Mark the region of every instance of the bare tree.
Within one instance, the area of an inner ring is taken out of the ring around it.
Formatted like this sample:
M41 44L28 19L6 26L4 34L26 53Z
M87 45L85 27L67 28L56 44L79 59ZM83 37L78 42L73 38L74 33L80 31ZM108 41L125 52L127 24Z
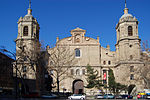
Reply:
M69 77L69 69L77 63L77 59L75 59L75 53L71 51L70 47L65 45L56 45L56 47L52 48L49 49L49 69L48 67L49 72L53 75L54 81L55 81L54 84L57 84L57 90L59 93L59 86L61 81Z
M25 44L21 46L21 48L22 50L17 53L17 57L18 55L20 59L20 63L24 64L22 65L20 70L25 70L22 68L24 67L22 66L27 64L28 67L27 68L25 72L25 73L30 74L28 73L33 73L33 75L36 80L36 88L38 91L42 91L44 87L44 80L45 82L44 77L45 79L44 75L47 69L48 55L48 54L45 48L44 47L43 42L36 41L32 41L31 47L29 48L28 44Z
M131 80L135 80L133 81L137 83L133 84L133 83L128 87L129 91L131 88L132 94L136 94L137 90L137 87L134 87L138 84L141 86L138 88L145 89L149 89L150 87L150 49L148 41L142 43L141 52L141 56L140 54L141 58L139 60L138 64L140 65L136 66L130 66L128 71L127 69L126 72L126 73L122 79L122 80L130 82L129 77L131 78L131 72L133 76L134 75L133 79ZM132 90L133 88L133 92Z
M24 78L25 79L27 78L23 76L26 74L33 74L34 77L35 75L36 83L36 88L37 90L41 90L42 86L43 82L42 82L44 78L44 73L45 71L48 58L48 56L46 50L43 46L41 42L35 41L37 43L32 43L32 45L29 49L28 43L27 45L26 42L22 40L23 41L19 41L19 43L16 43L16 53L14 53L5 49L6 48L1 47L0 50L6 53L11 54L15 60L15 62L13 64L13 71L15 75L16 73L16 77L20 78L22 82L23 85L25 86ZM25 90L26 92L26 89Z
M150 50L149 45L147 40L146 42L144 42L142 43L141 58L140 60L142 64L140 65L142 66L136 67L133 69L134 73L136 76L134 79L136 81L140 83L141 85L142 83L143 88L148 89L150 88Z
M144 42L143 41L141 56L141 60L144 64L144 66L141 66L141 67L137 69L137 73L139 73L141 77L144 81L144 85L146 89L147 87L149 90L150 86L150 49L148 41Z

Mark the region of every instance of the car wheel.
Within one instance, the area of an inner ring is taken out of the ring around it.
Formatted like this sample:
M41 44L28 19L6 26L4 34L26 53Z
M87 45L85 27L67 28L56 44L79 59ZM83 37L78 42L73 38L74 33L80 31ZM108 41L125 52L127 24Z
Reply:
M71 100L72 100L72 98L68 98Z
M84 100L84 98L79 98L82 100Z

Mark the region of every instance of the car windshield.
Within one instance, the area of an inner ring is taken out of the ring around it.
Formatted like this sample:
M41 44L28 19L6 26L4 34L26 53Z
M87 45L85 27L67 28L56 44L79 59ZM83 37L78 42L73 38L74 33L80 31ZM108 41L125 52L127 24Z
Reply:
M111 94L104 94L107 95L113 95Z
M145 93L148 95L150 95L150 93Z
M72 96L82 96L82 94L75 94Z

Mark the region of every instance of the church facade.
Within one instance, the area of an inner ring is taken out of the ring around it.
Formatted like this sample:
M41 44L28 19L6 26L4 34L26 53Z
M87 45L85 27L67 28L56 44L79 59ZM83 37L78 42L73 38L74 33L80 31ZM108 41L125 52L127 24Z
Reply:
M138 82L134 79L139 76L135 74L133 70L138 67L143 66L143 64L140 60L141 56L140 55L141 51L140 41L141 41L138 34L138 20L130 14L128 12L128 8L125 7L124 12L124 13L119 20L119 21L116 27L117 40L116 43L116 50L111 52L109 44L106 48L101 46L100 42L99 41L99 37L95 39L89 37L85 37L86 32L87 31L78 27L70 31L71 35L70 37L65 37L67 38L61 39L57 38L56 46L61 46L69 48L70 52L73 52L75 55L75 59L77 60L76 64L75 64L68 69L67 72L68 77L63 80L59 82L60 91L70 92L77 93L90 93L91 91L96 92L99 90L89 90L84 87L87 85L86 77L85 72L86 74L86 67L88 64L98 71L99 76L101 76L101 79L108 83L108 70L111 68L114 72L115 78L117 82L128 85L128 86L134 84L137 86L138 90L143 89L141 80ZM37 21L32 15L30 7L29 6L28 13L26 16L20 18L18 22L18 36L16 40L16 53L18 53L20 48L17 46L21 43L24 43L20 45L22 46L24 44L33 51L36 50L36 46L38 45L39 39L39 29L40 29L39 25ZM30 79L35 79L36 77L35 73L32 71L27 72L27 67L32 67L31 63L25 62L23 67L22 73L23 77ZM52 48L47 47L47 51L50 55ZM49 68L51 65L51 60L49 57L48 66ZM22 63L19 63L17 67L22 66ZM35 54L32 51L31 55Z
M71 37L67 37L59 40L58 36L57 38L56 47L59 46L71 48L69 50L75 54L75 58L78 62L68 70L68 74L72 76L71 78L69 77L61 82L60 83L60 88L63 92L64 87L67 92L80 93L85 93L97 92L99 91L95 89L91 90L84 88L87 84L85 72L86 72L86 66L89 65L93 67L94 69L98 71L99 76L101 76L101 80L103 80L107 85L108 83L108 74L110 67L113 71L115 76L116 81L122 84L128 85L128 86L132 85L136 85L137 90L139 90L139 91L143 89L142 81L138 81L134 79L139 76L134 73L134 69L135 69L144 65L143 64L140 59L141 59L141 50L140 41L141 41L138 34L138 20L130 14L128 12L128 8L125 7L124 12L124 13L119 20L118 24L116 26L117 41L116 42L116 51L111 51L109 46L108 44L106 48L102 47L99 41L99 37L96 38L98 39L94 39L89 37L85 37L86 31L78 27L70 31L71 35ZM48 52L50 52L52 48L47 48ZM51 66L50 63L49 66ZM51 61L50 59L49 62Z

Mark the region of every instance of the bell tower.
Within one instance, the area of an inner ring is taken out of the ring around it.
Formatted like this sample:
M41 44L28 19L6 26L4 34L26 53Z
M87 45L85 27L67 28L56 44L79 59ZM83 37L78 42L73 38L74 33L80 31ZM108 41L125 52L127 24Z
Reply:
M130 14L128 12L128 8L126 7L126 3L125 1L125 6L124 13L119 20L119 21L116 27L117 38L117 42L115 46L116 46L116 65L114 74L116 78L116 81L122 84L129 85L127 86L135 84L134 85L138 88L136 89L141 89L142 87L142 82L140 79L137 83L136 77L137 79L138 75L136 72L137 68L138 68L144 65L143 64L140 59L141 59L141 55L140 54L141 50L140 41L141 41L138 34L138 23L137 19Z
M139 60L140 58L140 41L138 33L138 23L137 19L130 14L128 12L128 8L126 6L126 0L125 2L125 6L124 13L119 20L119 21L116 27L117 37L116 49L117 55L117 59L118 61L135 60Z
M39 45L39 30L40 28L38 23L36 19L32 16L31 1L29 0L29 6L27 15L23 16L25 17L20 17L20 19L18 21L18 35L16 41L15 39L16 45L16 57L18 70L20 71L21 75L20 77L22 77L26 79L34 79L36 78L35 74L36 70L36 68L32 61L33 61L35 56L36 56L36 52L39 48L38 49ZM18 76L19 78L19 73Z

